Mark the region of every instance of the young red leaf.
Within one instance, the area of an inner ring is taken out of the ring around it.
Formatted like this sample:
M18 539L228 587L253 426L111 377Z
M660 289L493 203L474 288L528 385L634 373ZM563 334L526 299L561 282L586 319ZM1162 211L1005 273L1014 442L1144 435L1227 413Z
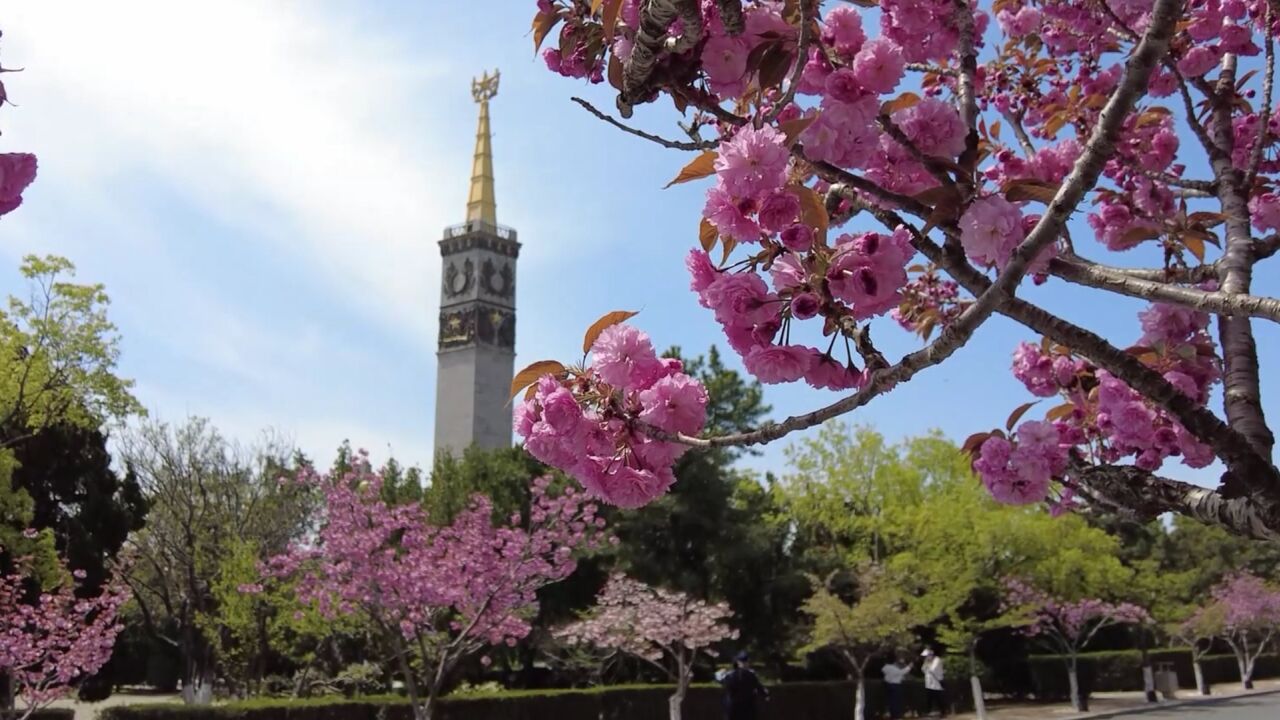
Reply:
M703 218L700 224L699 233L699 241L701 246L704 251L709 252L714 246L718 237L718 232L713 224L708 219Z
M510 391L510 398L514 398L521 390L531 385L544 375L550 374L559 376L565 373L565 367L558 361L545 360L533 363L516 374L512 381Z
M1006 430L1012 432L1015 426L1028 410L1039 402L1038 400L1026 403L1016 408L1006 421Z
M601 333L610 326L623 322L639 313L632 311L614 311L604 315L589 327L585 335L583 345L583 353L589 352L592 346Z
M718 158L718 153L714 151L705 151L685 166L673 180L666 185L664 189L668 188L674 185L709 176L715 173L714 163Z

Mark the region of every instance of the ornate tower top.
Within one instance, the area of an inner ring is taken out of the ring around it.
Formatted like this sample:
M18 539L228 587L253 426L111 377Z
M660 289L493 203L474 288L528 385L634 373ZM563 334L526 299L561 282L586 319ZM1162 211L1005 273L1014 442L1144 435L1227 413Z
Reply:
M497 226L489 111L489 101L497 95L500 75L496 69L492 75L485 73L479 78L472 81L472 97L480 106L472 175L466 215L467 222L480 221L493 226Z

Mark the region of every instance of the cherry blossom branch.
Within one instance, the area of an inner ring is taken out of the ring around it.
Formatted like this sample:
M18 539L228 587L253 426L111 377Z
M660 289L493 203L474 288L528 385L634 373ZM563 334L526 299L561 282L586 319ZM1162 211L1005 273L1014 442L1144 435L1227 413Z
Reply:
M644 102L653 91L651 82L660 52L666 51L677 55L691 49L702 37L701 14L697 0L650 0L641 10L640 26L636 31L632 53L623 66L623 87L617 98L617 107L623 118L630 118L634 105ZM678 18L682 23L682 36L677 39L668 37L668 29Z
M719 143L711 141L690 142L670 140L627 125L598 109L584 99L575 96L571 98L572 102L576 103L601 120L627 133L655 143L669 149L688 151L701 151L715 148Z
M1159 476L1134 466L1122 465L1093 465L1081 464L1072 471L1073 476L1086 487L1097 491L1118 507L1127 508L1143 519L1154 519L1165 513L1176 513L1205 523L1217 525L1241 535L1267 541L1280 540L1280 519L1272 509L1265 508L1249 497L1227 498L1218 492L1185 482Z
M959 37L958 50L960 61L960 71L957 86L957 93L961 116L969 133L968 141L976 142L976 135L978 111L975 89L975 79L977 72L977 54L975 48L975 31L973 13L966 0L954 0L955 10L954 16Z
M1007 111L1003 111L1002 116L1010 126L1026 156L1029 158L1036 154L1036 150L1032 141L1022 124L1020 117L1014 115Z
M1073 283L1137 298L1172 303L1215 314L1246 317L1257 317L1280 323L1280 300L1258 296L1206 291L1112 272L1105 267L1083 260L1053 259L1048 266L1052 275Z
M978 298L928 346L905 356L894 366L871 372L867 383L857 392L819 409L750 431L709 438L696 438L680 434L654 434L657 428L645 427L645 431L658 438L703 448L767 443L793 432L814 426L863 406L879 395L927 368L943 362L970 339L974 331L1008 300L1028 269L1031 259L1060 233L1070 214L1097 180L1128 112L1146 87L1150 73L1167 48L1181 0L1157 0L1146 33L1127 63L1123 78L1102 111L1097 125L1077 163L1056 194L1040 221L1016 251L999 277L980 292L972 291Z

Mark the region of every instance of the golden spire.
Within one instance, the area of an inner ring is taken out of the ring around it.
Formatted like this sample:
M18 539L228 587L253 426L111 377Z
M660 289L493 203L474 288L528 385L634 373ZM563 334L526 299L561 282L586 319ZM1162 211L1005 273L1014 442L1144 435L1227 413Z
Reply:
M467 207L467 222L478 220L491 225L497 225L489 112L489 101L498 93L499 73L496 69L492 77L486 72L478 79L473 79L472 86L473 99L480 105L479 120L477 131L470 190Z

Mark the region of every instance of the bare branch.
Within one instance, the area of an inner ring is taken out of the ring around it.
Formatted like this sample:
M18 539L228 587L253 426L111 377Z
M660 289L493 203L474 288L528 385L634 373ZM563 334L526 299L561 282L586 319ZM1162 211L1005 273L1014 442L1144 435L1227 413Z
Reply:
M789 79L787 88L783 96L773 107L766 119L766 124L770 123L776 119L781 112L793 102L796 93L806 66L809 48L811 42L813 19L813 0L799 0L800 23L795 64Z
M1244 317L1257 317L1280 323L1280 300L1252 295L1205 291L1195 288L1144 279L1111 271L1105 267L1080 259L1054 259L1049 266L1050 274L1076 284L1101 289L1136 298L1172 303L1214 314Z
M633 105L646 101L654 92L651 82L661 52L680 54L692 48L701 39L703 30L698 0L650 0L641 10L640 26L636 32L632 53L623 67L623 87L617 98L617 105L622 118L631 118ZM682 21L682 34L679 39L668 38L668 29L677 18Z
M1264 82L1261 118L1259 124L1259 134L1252 149L1247 173L1242 184L1246 192L1250 191L1253 185L1259 169L1268 133L1273 93L1275 59L1274 54L1274 38L1268 31L1265 35L1265 51ZM1273 21L1273 10L1269 3L1266 10L1266 27L1271 28Z
M689 142L669 140L626 125L609 115L599 110L586 100L578 97L574 97L570 99L598 118L625 132L650 141L669 149L688 151L697 151L715 148L717 143L711 141Z

